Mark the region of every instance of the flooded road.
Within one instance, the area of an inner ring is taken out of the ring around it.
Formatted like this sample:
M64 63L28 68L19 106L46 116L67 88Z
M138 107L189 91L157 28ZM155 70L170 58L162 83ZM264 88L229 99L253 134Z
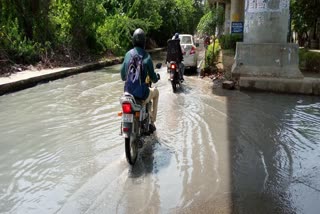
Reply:
M132 168L127 164L124 152L124 139L120 136L119 99L122 92L123 84L119 77L119 65L92 72L85 73L44 84L22 91L0 97L0 213L7 213L318 213L320 208L320 146L320 97L227 91L214 86L211 81L193 76L187 76L182 88L176 94L172 93L171 84L167 81L165 67L160 70L161 80L157 85L160 95L156 134L147 138L146 143L140 152L136 165Z

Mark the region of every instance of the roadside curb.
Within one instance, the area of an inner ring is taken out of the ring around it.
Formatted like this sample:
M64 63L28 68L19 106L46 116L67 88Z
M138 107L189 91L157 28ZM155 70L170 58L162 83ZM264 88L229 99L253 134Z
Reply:
M22 78L14 78L10 77L4 78L0 78L0 80L5 80L0 82L0 96L5 94L14 92L35 86L40 83L44 83L50 81L66 77L81 73L87 72L105 67L122 63L124 57L118 57L111 60L109 59L102 61L74 67L70 68L66 68L56 69L50 70L45 73L42 72L32 71L28 74L27 74Z
M320 79L316 78L309 77L305 77L300 79L278 78L266 77L240 77L239 83L240 89L258 91L266 91L280 93L297 94L312 95L316 95L316 96L320 95Z
M36 71L25 71L19 72L8 77L0 77L0 96L6 94L11 93L28 88L33 87L39 84L44 83L66 77L81 73L88 72L106 67L122 63L125 57L118 57L114 59L109 59L98 62L91 63L79 66L67 68L61 68L51 69ZM150 55L166 50L166 47L157 48L146 50Z
M145 51L148 52L150 54L157 52L166 50L166 47L161 47L163 48L158 48L147 50Z

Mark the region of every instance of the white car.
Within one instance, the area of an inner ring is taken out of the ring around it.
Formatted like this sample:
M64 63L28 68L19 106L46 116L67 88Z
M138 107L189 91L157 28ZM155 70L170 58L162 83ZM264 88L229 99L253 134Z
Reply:
M197 72L197 66L198 54L196 44L195 44L193 36L189 34L179 34L180 44L184 51L183 64L184 64L186 69L190 69L194 72Z

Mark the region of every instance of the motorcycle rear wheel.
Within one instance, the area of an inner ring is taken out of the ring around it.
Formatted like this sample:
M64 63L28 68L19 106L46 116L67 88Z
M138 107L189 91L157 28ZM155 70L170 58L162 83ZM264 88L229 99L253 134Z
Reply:
M174 94L176 92L177 88L176 84L173 80L171 83L172 83L172 87Z
M136 161L138 152L138 147L137 143L135 139L131 134L130 137L126 138L125 139L125 150L127 162L131 165L134 165Z

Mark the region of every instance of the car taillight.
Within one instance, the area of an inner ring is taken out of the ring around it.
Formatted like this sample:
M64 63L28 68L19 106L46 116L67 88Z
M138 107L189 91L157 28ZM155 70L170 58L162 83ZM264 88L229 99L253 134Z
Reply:
M176 64L171 64L170 67L173 71L174 70L176 69Z
M190 54L195 54L196 53L196 49L193 45L190 51Z
M131 113L132 111L131 104L129 103L123 103L122 106L123 113Z

